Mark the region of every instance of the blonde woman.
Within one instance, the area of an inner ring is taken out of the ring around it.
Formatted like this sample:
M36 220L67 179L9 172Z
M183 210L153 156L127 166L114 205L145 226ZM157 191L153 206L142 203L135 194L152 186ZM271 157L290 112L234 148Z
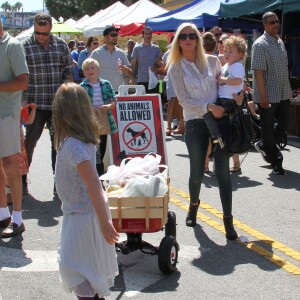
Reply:
M200 202L199 198L201 185L204 174L205 159L210 135L208 129L203 120L203 115L209 111L213 113L214 117L218 119L218 125L224 137L228 136L229 128L229 118L224 115L224 108L220 106L214 105L217 98L217 79L221 72L221 67L218 58L212 55L206 55L202 44L202 40L198 31L195 25L191 23L182 23L176 31L172 47L167 62L167 66L177 95L183 110L184 118L186 122L185 140L189 154L190 164L189 190L190 196L190 205L186 221L186 225L190 227L196 226L196 220L197 212ZM224 214L223 218L227 239L234 240L238 237L233 225L232 208L232 189L229 168L229 161L230 155L225 147L215 155L215 172L219 185L220 195Z

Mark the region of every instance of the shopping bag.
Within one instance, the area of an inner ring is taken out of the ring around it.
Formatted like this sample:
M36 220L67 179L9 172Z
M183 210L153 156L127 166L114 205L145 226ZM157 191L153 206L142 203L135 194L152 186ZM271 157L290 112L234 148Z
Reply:
M106 135L111 134L111 130L110 123L108 117L107 112L103 112L101 108L95 108L94 110L98 121L100 126L100 134L102 135Z
M157 85L158 83L158 79L155 74L151 69L151 67L149 67L149 79L148 88L149 90L154 89Z

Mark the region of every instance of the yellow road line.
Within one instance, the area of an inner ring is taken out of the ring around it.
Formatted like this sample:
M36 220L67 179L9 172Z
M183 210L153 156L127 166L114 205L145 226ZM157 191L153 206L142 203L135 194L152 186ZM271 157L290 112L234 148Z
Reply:
M272 248L276 249L282 252L288 256L300 262L300 252L297 251L281 243L274 240L266 235L235 219L234 220L234 225L238 228L244 231L254 237L260 240L259 241L272 246ZM254 242L241 242L239 239L238 241L241 245L259 254L288 272L296 275L300 275L300 268L296 266L282 258L276 255L272 252L258 245ZM225 234L224 226L220 223L199 212L198 211L197 217L207 224ZM205 210L220 219L224 218L223 217L223 213L206 203L201 200L201 208ZM183 210L188 211L189 204L183 202L177 198L170 196L170 202L182 208ZM170 186L170 190L177 194L179 196L185 199L190 200L188 194Z

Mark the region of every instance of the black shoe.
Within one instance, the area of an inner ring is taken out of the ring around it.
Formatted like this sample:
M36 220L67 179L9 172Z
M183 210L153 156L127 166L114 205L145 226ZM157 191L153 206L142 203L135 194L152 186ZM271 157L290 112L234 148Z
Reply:
M226 238L229 240L235 240L239 237L238 236L234 228L233 223L233 217L231 216L223 216L223 220L226 234Z
M9 217L5 219L0 221L0 228L5 228L9 225L11 221L11 217Z
M282 166L275 164L273 167L272 173L275 175L285 175L285 172L283 168L282 167Z
M254 144L255 149L261 154L264 161L268 163L270 163L270 161L267 156L265 150L261 141L260 139L259 141Z
M22 224L19 226L15 223L11 222L10 223L2 233L1 236L3 238L9 238L20 234L25 231L25 228L24 223L20 223Z
M196 222L197 212L200 204L200 200L199 200L197 205L194 205L190 204L187 217L186 218L186 226L190 227L194 227L196 226Z

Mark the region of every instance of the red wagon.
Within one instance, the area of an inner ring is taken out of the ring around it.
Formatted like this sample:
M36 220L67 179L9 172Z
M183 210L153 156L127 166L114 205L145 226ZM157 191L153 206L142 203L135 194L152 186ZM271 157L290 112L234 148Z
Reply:
M158 264L161 271L166 274L172 273L176 268L178 257L179 246L176 239L176 216L174 212L168 211L169 197L169 191L164 196L160 197L108 197L110 209L112 216L114 226L118 232L127 234L127 240L117 244L116 248L124 254L128 254L136 250L140 250L144 253L154 254L158 255ZM165 231L165 235L158 248L142 240L142 233L151 233L160 231L164 229Z

